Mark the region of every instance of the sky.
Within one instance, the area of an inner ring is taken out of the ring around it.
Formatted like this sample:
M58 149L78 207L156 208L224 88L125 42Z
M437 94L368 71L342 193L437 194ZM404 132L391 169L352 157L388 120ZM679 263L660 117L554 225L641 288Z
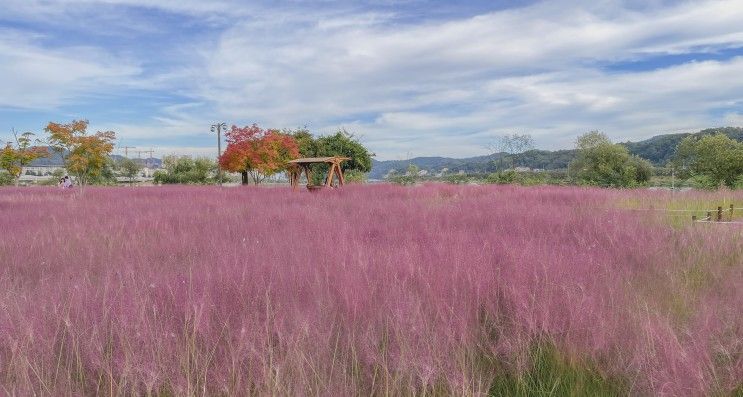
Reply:
M119 144L163 154L216 155L216 136L208 128L217 121L241 126L256 123L265 128L307 128L315 134L330 134L341 128L354 133L381 160L426 156L464 157L488 154L487 146L503 134L530 133L539 149L570 149L580 133L601 130L616 141L639 140L663 133L691 132L710 127L743 125L743 1L607 1L470 1L376 0L358 1L104 0L0 0L0 140L9 140L11 130L42 132L48 121L65 122L82 118L89 120L91 130L114 130Z

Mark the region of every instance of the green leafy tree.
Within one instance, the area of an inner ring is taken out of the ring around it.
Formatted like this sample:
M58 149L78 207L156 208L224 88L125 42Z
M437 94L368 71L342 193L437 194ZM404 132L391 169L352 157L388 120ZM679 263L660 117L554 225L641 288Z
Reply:
M416 179L419 175L420 170L418 166L414 164L410 163L412 164L409 164L406 171L406 175L416 177Z
M577 154L569 167L570 173L580 184L609 187L632 187L645 183L650 179L652 167L648 162L638 157L630 155L626 147L612 143L606 135L597 131L591 131L579 137L576 143Z
M299 147L299 152L302 157L326 157L337 156L348 157L352 160L342 162L341 168L346 176L351 171L365 174L371 171L373 154L362 144L354 134L342 129L331 135L322 136L315 138L305 127L292 131L285 130L284 132L291 135L296 140ZM313 166L313 179L317 178L316 183L321 183L322 176L328 171L328 166L324 164L317 164Z
M120 173L124 176L128 178L131 183L142 169L142 165L138 162L128 158L124 158L118 161L117 167Z
M115 173L116 165L113 159L107 156L106 160L100 170L97 174L91 176L88 182L91 185L104 185L111 186L117 184L116 174Z
M628 168L628 172L632 174L634 182L638 184L644 184L650 181L650 180L653 175L654 169L652 163L638 156L634 155L630 155L627 166Z
M371 170L373 153L369 152L369 150L360 143L354 134L342 129L331 135L315 137L305 128L301 128L293 131L284 130L284 132L290 134L298 143L300 155L304 157L319 157L342 156L351 158L351 160L344 162L341 167L344 172L350 170L356 170L366 173Z
M674 168L683 170L687 169L698 180L696 184L700 186L705 186L709 188L716 187L722 184L731 188L735 188L743 172L743 143L734 140L723 134L714 134L716 135L692 136L683 139L679 144L672 164Z
M294 130L290 130L286 129L281 132L287 135L291 135L297 143L300 156L305 157L316 157L319 151L317 141L306 127L302 127Z

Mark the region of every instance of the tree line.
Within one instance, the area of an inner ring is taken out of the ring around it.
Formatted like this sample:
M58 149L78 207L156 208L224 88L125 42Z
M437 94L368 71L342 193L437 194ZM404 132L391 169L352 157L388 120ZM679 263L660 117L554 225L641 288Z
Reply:
M333 134L315 136L307 128L287 129L265 129L254 124L241 127L234 125L224 134L228 145L215 163L205 158L192 159L187 157L166 156L163 162L163 169L156 172L154 178L155 183L164 184L174 183L199 184L210 183L214 179L208 175L212 175L218 166L223 170L239 174L241 183L245 185L252 183L257 185L272 177L287 171L291 160L301 157L321 157L342 156L352 158L341 165L348 182L364 181L367 173L371 170L373 154L362 144L354 134L342 129ZM314 164L312 176L320 179L327 170L327 164ZM318 183L319 179L311 182Z
M342 165L348 181L362 181L371 169L373 154L362 145L354 134L342 129L333 134L314 136L307 128L298 128L293 130L263 129L255 124L243 127L233 126L226 134L227 146L224 153L216 161L204 157L192 158L188 156L167 156L163 159L162 168L154 173L154 182L158 184L207 184L227 181L230 177L223 177L222 181L217 180L217 168L240 174L242 183L259 184L267 178L286 171L290 160L300 157L318 157L343 156L352 158ZM7 142L0 152L0 178L0 184L18 184L23 168L51 154L50 150L61 155L66 170L82 188L90 184L112 184L117 182L113 170L133 180L142 168L141 164L126 157L114 163L111 156L116 138L115 131L88 132L88 120L75 120L65 124L50 122L44 129L47 135L45 140L36 139L35 134L28 132L19 135L13 132L14 140ZM314 175L320 176L324 165L319 164Z
M87 120L75 120L66 124L50 122L44 130L48 135L46 142L34 138L34 134L30 132L23 133L19 136L14 133L15 142L7 142L5 146L0 153L0 167L10 175L13 183L17 185L23 168L29 165L35 160L49 155L49 147L53 150L63 154L65 169L76 178L78 184L83 188L100 177L109 159L109 156L113 149L116 136L113 131L98 131L92 134L87 131L89 124ZM41 146L44 142L49 146Z
M680 140L673 150L673 154L665 165L670 171L673 177L688 181L694 186L707 189L715 189L722 186L729 188L743 188L743 142L731 138L727 133L717 131L713 133L691 134ZM649 161L631 153L625 145L612 143L605 134L593 131L579 137L576 146L577 152L568 169L571 176L581 184L616 187L629 187L646 185L650 180L654 169Z
M321 157L342 156L351 158L341 165L348 181L364 180L365 174L371 170L373 154L359 142L355 135L342 129L331 135L321 135L316 137L305 128L300 128L293 130L263 129L254 124L246 127L234 126L225 134L228 146L218 160L223 170L241 174L241 183L246 184L252 182L257 185L267 178L287 170L290 160L302 157ZM327 165L317 163L313 175L320 177L326 171Z
M533 164L544 153L558 154L566 171L560 182L584 185L611 187L631 187L647 185L656 168L646 159L631 153L630 149L656 153L666 160L664 172L698 187L712 189L721 186L743 189L743 129L735 128L704 130L697 134L680 134L655 137L641 143L614 143L599 130L586 133L577 138L575 150L552 152L533 150L534 142L530 134L514 134L502 136L489 147L498 160L490 162L498 172L487 174L486 180L495 183L514 183L524 179L513 171L517 166ZM286 171L290 160L300 157L346 156L352 159L341 165L348 181L363 181L371 169L373 153L361 144L355 135L342 129L333 134L315 136L307 128L287 129L264 129L254 124L242 127L233 125L225 135L228 146L216 162L207 158L192 158L185 156L165 156L162 170L155 172L154 183L206 184L218 182L215 175L217 167L241 175L242 184L260 184L266 179ZM75 120L66 124L50 122L44 130L48 136L44 142L30 132L18 134L13 130L13 141L7 142L0 152L0 184L17 184L23 169L36 160L50 155L49 149L63 155L65 169L74 177L79 185L115 183L114 168L132 180L142 168L140 163L125 158L112 165L111 155L116 137L113 131L88 132L88 120ZM402 183L415 183L421 171L416 167L409 167L404 174L390 179ZM317 164L312 176L321 178L327 165ZM456 183L468 180L465 176L457 174L446 177Z
M602 132L592 131L579 136L574 149L551 152L533 149L533 139L527 134L514 134L501 136L493 144L486 146L492 153L479 167L458 159L461 164L450 170L443 167L436 177L421 176L424 170L409 161L403 173L391 172L386 179L401 184L410 184L422 179L441 179L453 183L475 182L532 185L549 183L607 187L638 187L648 185L655 173L697 188L714 189L723 186L730 188L743 188L743 129L737 128L705 129L698 134L676 134L652 138L642 143L614 143ZM666 163L656 164L632 152L636 151L658 153ZM538 168L537 172L519 169ZM449 172L446 176L443 171Z

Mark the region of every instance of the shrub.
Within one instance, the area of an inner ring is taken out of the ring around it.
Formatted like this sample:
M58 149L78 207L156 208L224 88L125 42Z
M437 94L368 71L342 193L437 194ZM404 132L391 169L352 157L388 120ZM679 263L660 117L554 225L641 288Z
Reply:
M692 173L699 176L703 176L711 180L714 185L718 186L723 184L731 188L735 186L737 178L743 175L743 144L723 134L691 136L685 138L679 143L674 160L674 165L679 168L683 165L688 165Z
M13 185L14 183L14 179L12 175L6 172L2 171L0 171L0 186L9 185Z
M507 170L504 171L488 174L485 179L485 183L498 184L518 184L524 186L533 186L546 184L550 183L550 178L548 174L544 172L518 172L514 170Z
M647 183L652 173L652 167L649 162L636 156L631 156L625 146L612 143L606 135L597 131L592 131L579 137L576 145L577 151L576 158L569 164L570 172L579 184L590 186L615 187L634 187Z
M396 175L388 178L387 180L392 183L400 185L413 185L417 182L417 177L412 175Z
M471 179L468 175L464 174L451 174L443 177L443 180L448 183L453 184L465 184L469 183Z
M57 186L59 182L60 177L61 178L65 175L65 171L61 169L56 169L50 174L49 178L44 179L40 181L35 182L41 186Z
M366 183L368 178L368 174L359 170L352 169L345 172L344 175L345 181L348 183Z
M715 190L719 188L719 183L711 177L704 175L695 175L687 180L688 185L696 189L707 190Z
M215 182L215 175L217 167L216 162L210 159L201 157L194 159L187 156L166 156L163 160L163 166L164 170L159 170L154 173L153 180L154 184L210 184Z

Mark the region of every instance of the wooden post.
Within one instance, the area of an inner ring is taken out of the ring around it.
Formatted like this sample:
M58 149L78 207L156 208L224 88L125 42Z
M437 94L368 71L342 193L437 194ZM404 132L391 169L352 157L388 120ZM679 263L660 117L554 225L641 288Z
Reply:
M302 172L301 171L295 168L291 168L289 172L290 179L290 183L292 188L292 190L296 190L298 188L299 176L299 172Z
M332 187L332 183L333 175L335 171L335 164L333 163L331 163L328 173L326 184L327 187Z
M722 221L722 207L720 206L718 206L717 211L717 220L718 222Z
M711 211L707 211L707 216L706 220L711 221L712 221L712 213Z
M696 215L692 215L692 223L696 223L697 221L697 217Z
M734 204L730 204L730 220L732 223L733 219L733 214L734 208Z
M310 170L308 165L303 165L303 166L307 180L307 186L311 186L312 182L311 179L311 175Z
M338 169L339 181L339 185L342 186L345 184L345 180L343 172L339 162L339 164L337 165Z

